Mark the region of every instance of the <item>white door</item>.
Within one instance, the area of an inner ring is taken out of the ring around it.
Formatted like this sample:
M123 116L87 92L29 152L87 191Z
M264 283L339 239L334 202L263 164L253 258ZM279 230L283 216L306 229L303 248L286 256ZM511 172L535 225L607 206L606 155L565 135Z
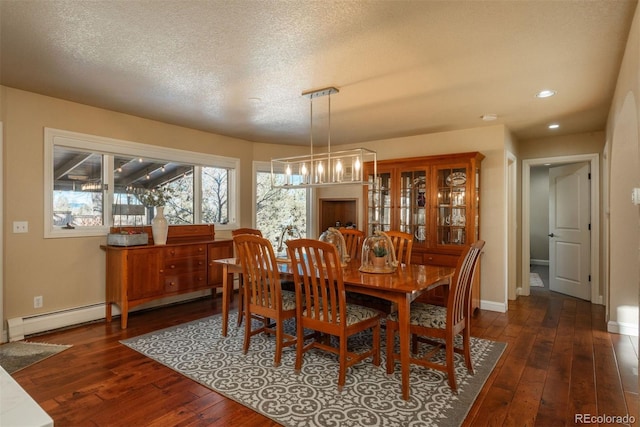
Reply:
M549 270L550 290L573 296L581 299L590 300L591 285L590 280L590 181L589 177L590 167L589 163L585 162L549 168Z

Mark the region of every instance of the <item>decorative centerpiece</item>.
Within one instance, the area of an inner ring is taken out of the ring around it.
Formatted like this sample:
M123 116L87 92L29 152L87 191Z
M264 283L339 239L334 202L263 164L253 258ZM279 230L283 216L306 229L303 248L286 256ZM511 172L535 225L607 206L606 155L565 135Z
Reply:
M165 245L166 243L168 232L168 223L164 215L164 208L174 192L168 187L159 187L152 189L146 189L140 192L136 192L135 194L139 201L147 208L155 208L156 214L151 221L153 240L155 245Z
M346 266L350 259L350 257L346 248L346 243L344 237L340 231L330 226L326 231L322 233L318 240L333 244L337 249L338 255L340 258L342 267Z
M362 259L360 271L368 273L390 273L396 270L398 263L395 257L395 251L391 239L384 232L376 230L373 235L367 237L363 243L362 250Z

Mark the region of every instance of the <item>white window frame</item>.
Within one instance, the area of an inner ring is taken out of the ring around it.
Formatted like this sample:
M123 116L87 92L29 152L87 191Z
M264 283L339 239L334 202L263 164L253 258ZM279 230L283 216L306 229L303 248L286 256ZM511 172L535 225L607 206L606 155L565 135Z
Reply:
M200 167L204 166L209 167L227 168L233 171L230 175L228 181L229 223L215 225L217 230L238 229L240 190L238 181L240 174L240 163L239 159L146 144L50 128L44 128L44 238L61 238L103 236L109 233L113 218L112 213L114 181L113 155L122 155L168 160L194 165L194 223L199 223L201 216L201 190ZM66 229L53 225L53 155L55 146L59 146L104 154L105 158L103 181L106 185L104 190L103 227L81 227L74 229Z

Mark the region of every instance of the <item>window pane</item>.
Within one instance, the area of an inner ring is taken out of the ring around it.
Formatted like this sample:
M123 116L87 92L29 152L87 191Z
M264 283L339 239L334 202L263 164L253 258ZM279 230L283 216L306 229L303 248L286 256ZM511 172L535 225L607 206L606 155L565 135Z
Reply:
M56 238L103 235L109 232L109 227L150 225L159 203L165 205L164 214L170 224L216 223L221 229L236 227L238 190L236 174L240 161L236 159L129 142L53 129L45 128L44 150L45 154L45 238ZM168 197L156 200L160 190L170 190Z
M201 179L202 181L202 209L201 214L203 223L214 223L225 224L229 222L229 205L228 201L229 189L229 180L230 170L225 168L207 167L202 167Z
M194 167L183 166L183 173L164 184L167 188L171 189L173 195L164 210L164 214L169 224L194 224Z
M306 215L307 210L306 205L306 189L275 189L271 187L270 172L258 172L256 176L257 183L256 188L256 227L262 231L264 237L270 240L276 252L281 255L286 251L286 240L292 237L306 237L307 220ZM291 226L293 236L285 231L286 226ZM283 173L276 179L284 181L285 177Z
M103 182L102 178L103 162L102 155L64 147L55 147L54 156L53 214L53 225L57 227L94 227L103 225Z
M126 224L131 225L149 225L155 214L155 208L149 206L145 207L135 195L149 190L160 189L171 189L171 196L165 205L165 216L170 224L186 224L193 223L193 166L160 160L126 156L115 156L114 161L114 182L115 186L114 205L114 225Z

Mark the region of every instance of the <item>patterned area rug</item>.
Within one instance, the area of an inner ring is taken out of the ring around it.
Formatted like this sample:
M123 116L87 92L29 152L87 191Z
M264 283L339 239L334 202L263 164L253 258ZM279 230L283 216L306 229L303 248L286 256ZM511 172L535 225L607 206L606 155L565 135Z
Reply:
M530 275L530 287L544 287L544 284L541 278L538 273L531 272Z
M393 375L386 375L384 337L382 352L382 365L376 368L368 359L347 370L347 382L341 394L337 389L338 363L335 356L322 351L312 350L306 354L300 375L294 373L295 347L284 348L281 366L273 367L274 337L262 334L252 337L250 349L246 356L242 352L244 329L231 326L227 337L221 337L221 316L217 315L122 341L122 343L215 391L252 409L285 426L460 426L487 378L506 347L506 343L502 343L473 338L472 353L475 375L468 375L462 357L456 353L456 368L459 394L451 393L444 373L415 366L411 367L411 396L409 401L402 400L400 390L400 370L398 365ZM349 346L355 349L367 347L371 335L363 333L350 339ZM291 320L286 326L290 331L294 329L295 323ZM236 319L233 310L228 318Z
M35 343L20 341L16 341L0 345L0 364L5 370L9 374L16 372L33 364L41 361L71 347L70 345L60 345L40 343Z

